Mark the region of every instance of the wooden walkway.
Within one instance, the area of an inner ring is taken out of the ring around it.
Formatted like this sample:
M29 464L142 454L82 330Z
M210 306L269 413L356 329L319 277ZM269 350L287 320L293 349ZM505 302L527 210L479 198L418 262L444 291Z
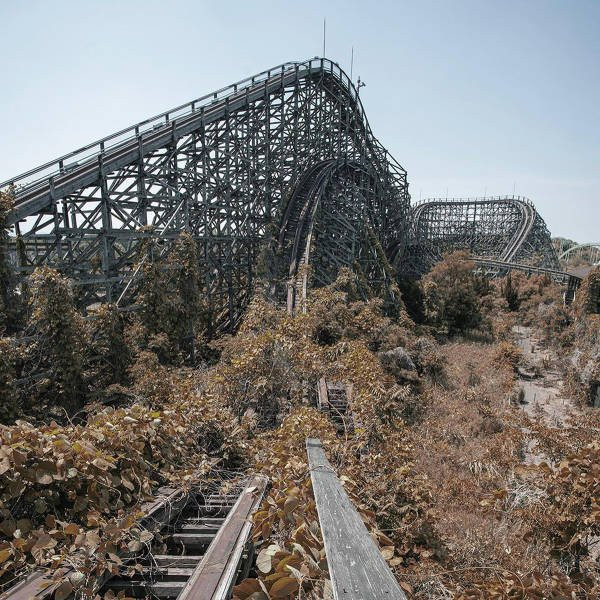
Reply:
M405 595L344 489L335 472L325 456L320 440L308 438L306 445L314 495L323 537L333 591L335 600L407 600Z

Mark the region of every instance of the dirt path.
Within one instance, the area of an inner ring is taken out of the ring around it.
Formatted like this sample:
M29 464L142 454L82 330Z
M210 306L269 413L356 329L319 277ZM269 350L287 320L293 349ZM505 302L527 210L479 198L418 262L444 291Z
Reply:
M571 399L562 395L563 380L558 365L558 358L553 351L542 346L530 327L516 326L512 328L517 343L523 352L524 356L525 367L521 372L519 383L524 395L521 406L523 411L532 419L542 421L547 427L562 428L566 426L570 416L581 414L581 411ZM534 451L536 441L534 436L528 436L524 463L529 464L538 464L546 459L543 455ZM531 434L530 430L524 429L525 433Z

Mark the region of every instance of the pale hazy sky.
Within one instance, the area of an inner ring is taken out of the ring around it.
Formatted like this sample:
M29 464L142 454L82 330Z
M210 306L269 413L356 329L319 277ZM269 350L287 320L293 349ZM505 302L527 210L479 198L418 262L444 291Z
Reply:
M367 82L361 93L374 134L408 171L412 198L516 193L533 199L553 233L583 241L600 241L600 0L492 0L303 2L155 0L88 0L18 1L0 0L0 75L0 181L111 132L264 69L289 60L301 60L322 54L322 18L327 17L327 55L349 71L352 45L355 49L354 75Z

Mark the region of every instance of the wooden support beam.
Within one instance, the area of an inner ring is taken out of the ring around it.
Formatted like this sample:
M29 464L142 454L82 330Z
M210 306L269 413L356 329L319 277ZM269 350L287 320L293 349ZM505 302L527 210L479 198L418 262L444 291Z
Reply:
M351 502L335 472L326 457L319 439L307 438L306 445L314 495L320 523L334 596L335 600L407 600L405 595L383 557L377 545L369 533L362 519Z
M329 410L329 405L327 389L326 380L322 377L318 382L317 390L318 396L318 410Z

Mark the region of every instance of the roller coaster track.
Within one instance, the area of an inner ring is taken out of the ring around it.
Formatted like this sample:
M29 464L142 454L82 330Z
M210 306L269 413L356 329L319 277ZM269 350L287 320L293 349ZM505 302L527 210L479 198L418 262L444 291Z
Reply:
M518 201L518 205L521 211L522 215L520 226L506 249L499 259L504 262L512 262L518 252L530 234L533 228L537 214L532 205L526 202Z
M414 207L411 212L411 243L413 254L412 259L419 269L426 268L441 258L443 253L457 249L468 249L475 257L509 263L524 262L550 269L558 269L558 263L546 225L529 200L515 196L510 197L439 199L426 200Z
M354 256L360 261L362 269L367 273L371 286L383 285L384 273L378 263L376 251L372 248L365 228L365 224L378 231L381 226L373 200L383 195L378 178L358 162L345 160L329 160L318 163L308 171L296 187L284 214L279 233L279 248L282 253L287 246L291 249L284 254L288 257L288 310L294 310L300 292L305 300L308 274L306 268L310 265L313 270L313 285L324 285L335 279L340 268L348 265L344 257ZM327 246L315 246L320 239L328 239ZM355 202L356 192L366 201L359 203ZM343 186L338 185L340 181L344 182Z
M144 517L137 523L139 529L153 534L160 541L143 545L142 550L118 557L119 568L112 573L99 577L92 592L103 596L110 591L131 598L149 597L176 600L229 600L234 583L247 576L254 559L253 546L250 541L251 517L258 507L265 491L267 480L261 476L240 480L227 491L222 490L203 493L172 488L159 488L156 499L143 506ZM50 572L37 570L0 595L0 600L50 600L61 583L73 580L79 569L72 564Z
M204 294L211 308L214 327L229 328L235 326L253 290L257 257L272 235L279 243L273 278L280 297L285 297L288 279L303 260L295 254L301 247L307 261L309 253L315 279L321 283L330 282L338 266L359 264L371 278L378 279L366 228L375 229L384 248L407 235L409 202L406 173L373 136L356 88L338 65L324 58L301 62L287 62L120 131L6 181L0 187L15 187L15 204L9 219L15 238L12 255L17 271L28 274L36 265L45 264L58 268L81 287L81 303L117 300L129 286L143 238L159 237L166 252L181 231L190 231L198 241L204 273Z
M325 413L331 418L338 432L346 433L354 431L354 419L351 411L351 407L353 392L353 385L350 383L329 381L323 378L317 382L317 409Z
M524 272L530 275L547 275L557 283L564 285L577 285L582 281L580 276L557 269L553 269L531 265L506 261L496 260L474 257L472 260L477 264L480 270L487 270L487 274L493 276L503 276L509 271L519 271Z
M483 259L475 257L473 260L477 266L477 270L490 278L501 277L512 271L518 271L526 273L528 275L542 275L550 278L556 283L565 287L564 296L565 303L570 304L574 298L576 291L582 282L582 278L578 275L557 269L551 269L537 266L497 260Z
M142 240L153 237L163 257L183 230L197 239L203 275L202 293L210 310L210 331L235 329L254 288L259 260L270 247L267 276L273 294L293 311L306 294L309 267L312 286L333 282L341 266L355 268L377 292L391 283L380 258L382 249L400 276L417 276L428 270L447 250L466 249L477 258L557 270L559 266L546 225L529 200L519 197L431 199L411 208L406 172L374 138L356 88L337 63L318 57L309 61L285 63L131 126L1 183L0 188L13 188L15 196L14 208L7 218L13 234L10 255L17 273L28 274L41 263L59 269L79 286L78 301L84 306L97 302L116 302L123 305L135 303L136 276L145 258L140 255Z
M591 266L600 266L600 243L584 243L582 244L576 244L561 252L559 256L559 261L569 264L574 259L578 259Z

